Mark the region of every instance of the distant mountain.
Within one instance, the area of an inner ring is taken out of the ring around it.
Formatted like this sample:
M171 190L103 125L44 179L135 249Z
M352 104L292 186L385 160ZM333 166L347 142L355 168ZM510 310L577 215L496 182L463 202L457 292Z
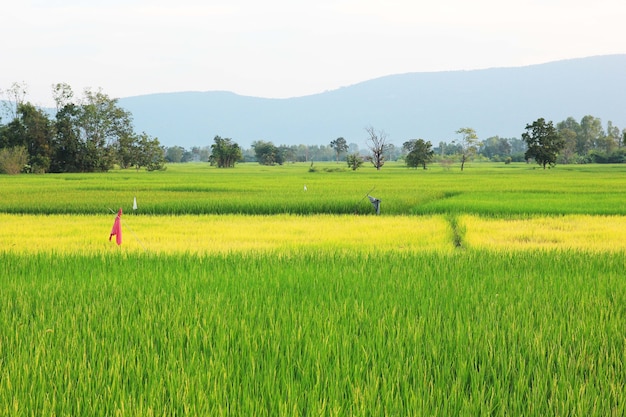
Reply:
M276 145L287 144L328 145L331 140L341 136L363 148L367 137L364 127L371 126L387 133L391 142L399 146L408 139L423 138L434 143L459 139L455 131L462 127L473 127L482 140L495 135L502 137L520 137L526 125L540 117L557 122L571 116L578 120L588 114L601 118L604 124L609 120L621 128L626 128L626 54L574 59L524 67L442 72L412 73L386 76L324 93L287 99L272 99L242 96L223 91L164 93L122 98L118 104L133 113L135 128L157 138L166 146L180 145L186 148L211 145L214 135L231 138L245 148L256 140L272 141Z

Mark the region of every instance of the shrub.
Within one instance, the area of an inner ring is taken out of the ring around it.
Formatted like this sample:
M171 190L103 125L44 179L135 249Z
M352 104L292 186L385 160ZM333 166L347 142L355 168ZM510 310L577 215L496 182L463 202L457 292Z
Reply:
M364 162L362 157L358 154L357 153L353 153L353 154L348 155L346 159L347 163L348 166L354 171L361 167L362 163Z
M22 147L14 147L10 148L6 148L0 149L0 173L6 173L4 174L14 175L19 174L23 170L26 165L28 161L28 154L26 148Z

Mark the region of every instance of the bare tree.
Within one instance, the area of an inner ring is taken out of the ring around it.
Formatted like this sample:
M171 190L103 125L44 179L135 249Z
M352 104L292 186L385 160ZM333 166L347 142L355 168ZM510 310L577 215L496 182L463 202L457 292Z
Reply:
M372 153L372 157L371 161L378 171L384 164L384 153L388 145L388 136L383 130L377 131L371 126L370 126L365 128L365 129L369 136L367 140L367 146Z
M56 105L56 109L57 113L65 106L71 103L74 95L70 85L66 83L57 83L52 85L52 94Z
M0 90L0 95L6 98L3 103L4 112L12 119L18 118L18 110L19 106L25 102L25 98L27 94L27 86L25 82L20 83L15 81L8 89L4 90Z

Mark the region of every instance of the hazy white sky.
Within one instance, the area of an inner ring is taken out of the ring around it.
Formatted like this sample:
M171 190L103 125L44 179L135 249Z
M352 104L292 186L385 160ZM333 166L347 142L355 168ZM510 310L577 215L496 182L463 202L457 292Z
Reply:
M226 90L240 94L264 97L293 97L331 90L381 76L398 73L520 66L570 58L626 52L626 2L622 0L429 0L166 0L0 0L0 89L6 89L14 82L24 82L28 87L28 100L41 105L51 104L51 85L60 81L70 84L78 96L85 87L100 88L112 97L123 97L156 92Z

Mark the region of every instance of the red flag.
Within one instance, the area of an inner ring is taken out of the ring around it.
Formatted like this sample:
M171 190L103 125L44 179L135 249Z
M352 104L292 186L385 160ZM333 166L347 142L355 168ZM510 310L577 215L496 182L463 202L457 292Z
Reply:
M111 233L109 238L110 242L112 238L115 234L116 238L116 241L117 245L121 245L122 241L122 231L121 224L122 208L120 208L118 212L112 228Z

